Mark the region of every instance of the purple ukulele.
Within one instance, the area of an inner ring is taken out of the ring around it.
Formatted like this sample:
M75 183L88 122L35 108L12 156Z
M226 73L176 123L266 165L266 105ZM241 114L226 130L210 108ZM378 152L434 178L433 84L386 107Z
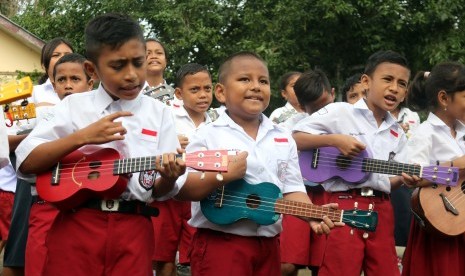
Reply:
M365 149L358 156L351 158L344 156L336 147L324 147L307 151L301 151L299 154L299 160L302 176L310 181L320 183L329 179L339 177L350 183L357 184L366 181L371 173L375 173L395 175L400 175L404 172L410 175L416 175L420 177L431 181L435 183L451 186L456 186L459 175L459 171L457 167L425 166L415 165L374 159L368 158L368 153Z

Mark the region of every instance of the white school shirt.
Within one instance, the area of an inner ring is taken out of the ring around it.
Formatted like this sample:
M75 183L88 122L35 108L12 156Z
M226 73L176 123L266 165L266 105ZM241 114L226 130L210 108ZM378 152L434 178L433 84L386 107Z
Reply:
M176 128L176 133L179 135L184 135L190 140L193 135L197 130L198 129L204 125L209 123L212 121L207 113L203 114L205 115L205 121L201 123L197 128L195 124L185 109L184 106L180 106L174 105L173 107L172 105L172 110L174 117Z
M60 100L57 94L54 89L50 79L46 79L48 80L43 84L34 86L32 96L32 102L36 104L39 103L49 103L54 105L60 102Z
M251 184L258 184L264 182L271 182L278 186L283 194L294 192L306 192L301 175L297 157L297 150L295 142L289 132L271 122L266 116L262 115L262 121L255 141L245 133L242 127L237 124L225 112L214 122L206 125L198 130L187 147L185 152L191 152L204 149L232 149L248 152L246 173L244 180ZM192 216L188 223L194 227L211 229L243 236L258 236L273 237L282 231L281 219L272 225L261 226L250 220L242 220L226 226L221 226L210 222L202 214L199 202L192 202L191 208ZM178 190L184 183L188 172L177 180Z
M416 112L411 111L409 108L405 107L401 107L401 108L398 115L397 122L401 124L408 124L409 128L407 132L407 137L410 137L415 129L420 125L420 119L418 113Z
M91 124L108 115L118 111L130 111L134 115L117 119L114 121L121 121L127 130L124 140L107 143L103 145L87 145L80 148L83 153L90 153L101 148L108 147L117 149L124 158L155 156L164 153L176 152L179 145L176 135L174 123L169 108L162 103L140 93L134 100L121 100L114 101L100 84L99 89L89 92L74 94L67 97L59 103L55 107L49 115L40 121L38 125L19 146L16 151L18 167L36 146L68 135ZM155 172L143 172L141 173L133 173L126 190L120 197L125 200L152 201L152 190L155 179ZM165 198L172 195L168 194ZM173 194L177 192L173 190Z
M285 106L276 109L271 113L269 118L275 123L278 124L284 122L292 116L298 113L296 109L288 102L284 105Z
M0 169L8 165L9 163L9 149L8 136L7 129L3 116L0 116Z
M295 132L299 131L317 135L332 134L339 134L350 135L365 144L370 157L376 159L384 160L388 161L391 153L397 154L406 142L405 134L400 126L389 112L386 112L386 117L382 124L378 127L372 112L368 107L364 98L353 104L339 102L330 104L297 123L293 130ZM343 180L338 178L325 181L322 184L326 191L334 192L339 191L344 191L355 188L368 187L388 193L390 193L391 187L388 175L371 173L367 181L356 185L350 184Z
M414 163L424 165L434 165L437 161L442 162L450 161L465 154L465 126L460 121L456 121L456 136L455 138L451 135L450 128L440 119L432 113L429 113L427 120L420 125L413 133L408 142L403 152L405 155L409 163Z

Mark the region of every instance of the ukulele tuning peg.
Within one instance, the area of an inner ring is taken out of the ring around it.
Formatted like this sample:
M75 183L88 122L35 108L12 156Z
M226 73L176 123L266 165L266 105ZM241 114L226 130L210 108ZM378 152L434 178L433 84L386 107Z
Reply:
M369 212L370 211L373 211L373 204L370 203L368 207Z
M358 208L358 202L354 202L354 209L357 210Z
M223 182L223 178L224 179L222 174L220 173L219 172L216 176L216 179L221 182L222 180Z
M369 234L366 232L363 233L363 238L366 239L369 237Z
M350 229L350 235L354 235L354 230L352 229L354 228Z
M200 178L202 181L205 177L205 172L202 172Z

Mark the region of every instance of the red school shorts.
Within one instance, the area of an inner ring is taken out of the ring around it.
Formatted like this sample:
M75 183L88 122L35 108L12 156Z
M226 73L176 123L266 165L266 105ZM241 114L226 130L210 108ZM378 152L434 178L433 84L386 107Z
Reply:
M14 194L15 193L6 191L0 190L0 240L5 241L8 239L8 235L11 221L12 211L14 200Z
M320 266L323 258L325 247L326 235L318 235L312 231L308 222L292 216L284 215L283 218L283 230L280 235L281 263L289 263L301 266ZM330 193L325 192L322 186L317 186L313 187L307 187L307 193L309 197L315 205L323 205L327 203Z
M45 245L47 235L53 223L59 212L55 207L48 203L43 201L39 201L31 206L29 221L29 228L26 246L25 259L25 275L32 276L41 276L43 268L45 264L47 253L47 249Z
M378 275L382 274L395 276L400 274L397 262L397 257L395 249L394 232L394 219L392 206L388 197L364 197L343 192L333 192L328 201L338 203L340 209L348 210L354 208L354 203L358 202L358 208L364 210L368 209L369 204L374 204L374 211L378 211L378 224L375 232L366 232L362 230L353 229L348 226L334 228L327 237L326 246L322 264L319 271L319 276L340 275L360 275L362 270L366 276ZM365 233L368 233L368 238L363 237Z
M155 201L150 205L159 209L159 215L156 217L152 217L152 221L154 230L154 235L155 244L153 258L154 261L169 262L175 262L176 253L179 249L179 263L184 264L189 264L188 251L190 247L193 236L195 232L195 228L191 227L187 222L191 217L191 202L185 201L179 201L172 199L164 201Z
M136 214L125 214L114 212L104 212L94 209L82 208L74 212L60 212L51 227L47 236L46 243L48 250L46 263L44 268L43 275L56 275L79 276L85 275L140 276L153 275L151 257L153 253L153 227L150 218Z
M258 237L254 236L250 237L242 236L215 231L209 229L199 228L193 238L190 257L191 261L191 276L198 276L236 275L247 276L281 276L280 265L279 238L275 237Z

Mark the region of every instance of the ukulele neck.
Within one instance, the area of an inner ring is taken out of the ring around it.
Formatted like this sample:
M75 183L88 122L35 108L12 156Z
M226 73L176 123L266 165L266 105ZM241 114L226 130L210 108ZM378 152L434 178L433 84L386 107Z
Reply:
M114 165L113 174L117 175L124 174L146 171L154 170L156 167L156 156L150 156L146 157L140 157L121 159L114 161ZM177 154L175 158L181 158L185 160L185 154ZM163 162L163 158L164 157L160 156L160 164L164 163Z
M293 201L281 199L278 199L275 204L275 211L278 213L308 218L313 219L323 219L324 216L327 216L330 220L335 221L342 221L342 216L343 214L341 210L335 210L328 207L324 207L311 204Z

